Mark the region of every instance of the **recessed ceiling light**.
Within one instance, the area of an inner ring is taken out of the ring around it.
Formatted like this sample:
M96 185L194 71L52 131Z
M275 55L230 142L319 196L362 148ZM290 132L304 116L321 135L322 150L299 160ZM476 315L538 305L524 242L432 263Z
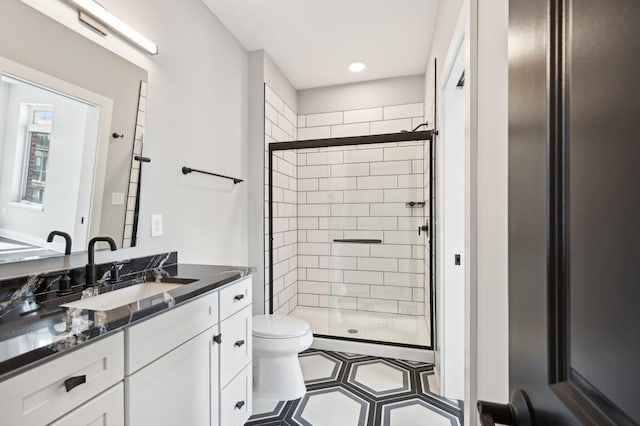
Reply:
M366 66L364 63L360 62L354 62L349 65L349 69L350 71L355 73L363 71L366 67Z

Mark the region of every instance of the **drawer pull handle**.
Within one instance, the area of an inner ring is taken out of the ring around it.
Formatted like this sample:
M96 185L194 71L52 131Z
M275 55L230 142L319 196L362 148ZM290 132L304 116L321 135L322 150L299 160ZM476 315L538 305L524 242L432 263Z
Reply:
M236 301L240 301L241 300L245 297L244 294L241 294L234 296L234 300Z
M235 404L235 409L239 409L240 410L245 405L245 401L240 401Z
M236 347L242 347L245 343L245 341L243 340L238 340L240 341L236 341L234 345Z
M222 342L222 335L220 334L213 336L213 342L219 344L223 343Z
M70 377L64 381L64 384L67 392L69 392L76 387L82 384L86 383L86 375L82 375L80 376Z

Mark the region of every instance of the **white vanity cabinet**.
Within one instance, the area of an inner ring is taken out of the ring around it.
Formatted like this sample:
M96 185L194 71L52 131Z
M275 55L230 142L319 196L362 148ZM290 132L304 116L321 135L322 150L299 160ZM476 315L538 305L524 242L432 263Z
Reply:
M0 425L5 426L124 426L207 426L242 426L251 415L251 335L251 278L247 277L104 338L84 345L62 356L0 383Z
M126 426L220 425L229 426L243 425L250 416L251 408L251 278L245 278L175 309L128 328L124 331L127 345L125 390L126 398Z

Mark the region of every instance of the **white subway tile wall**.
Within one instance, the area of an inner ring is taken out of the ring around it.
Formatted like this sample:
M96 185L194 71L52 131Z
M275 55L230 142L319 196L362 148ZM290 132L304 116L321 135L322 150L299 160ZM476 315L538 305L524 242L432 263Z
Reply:
M298 197L298 157L295 152L279 151L274 153L273 164L273 301L274 313L287 314L297 306L298 298L298 278L300 274L298 270L298 230L299 226ZM268 158L268 143L294 141L297 137L298 116L269 86L265 85L265 220L265 264L267 268L265 275L265 312L269 312L269 246L268 242L269 228L268 206L269 200L268 185L269 181ZM304 270L302 276L306 278Z
M315 306L422 316L430 317L428 302L429 283L424 281L429 259L425 259L426 237L417 235L417 228L425 223L425 208L407 208L405 203L412 201L428 201L428 160L428 145L422 142L397 143L298 150L295 157L297 168L298 225L297 232L297 304L303 306ZM418 103L355 110L303 115L298 116L296 121L299 139L309 139L391 133L412 129L423 122L424 105ZM382 239L382 244L335 243L333 239Z

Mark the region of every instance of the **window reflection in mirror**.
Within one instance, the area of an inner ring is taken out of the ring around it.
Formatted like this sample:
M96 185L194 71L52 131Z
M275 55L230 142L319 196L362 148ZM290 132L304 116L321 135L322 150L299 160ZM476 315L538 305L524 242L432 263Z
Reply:
M27 112L27 124L24 130L26 134L25 146L26 152L25 159L25 163L22 169L22 194L21 201L26 203L43 204L43 198L46 181L46 174L53 116L53 105L39 105L23 104L20 109Z
M92 103L7 74L1 74L0 82L0 262L11 260L16 254L22 257L44 257L58 254L64 248L45 243L48 233L53 230L60 230L73 236L75 247L84 247L88 238L90 215L92 207L93 173L95 165L101 107Z

